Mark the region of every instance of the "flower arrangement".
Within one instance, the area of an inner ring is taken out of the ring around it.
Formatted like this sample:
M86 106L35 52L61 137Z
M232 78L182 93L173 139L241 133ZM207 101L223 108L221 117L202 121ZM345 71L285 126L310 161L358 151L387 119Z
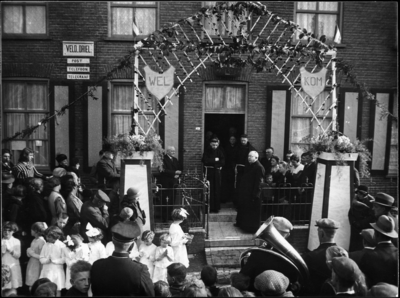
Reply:
M315 137L309 137L303 138L302 142L309 143L310 145L309 151L316 155L320 154L322 152L333 153L335 157L336 163L338 165L346 165L346 163L343 159L343 153L357 153L359 162L359 169L360 177L370 177L369 165L368 164L371 160L371 154L365 144L366 142L370 141L369 139L362 141L357 139L353 142L346 136L342 133L337 131L328 131L327 133L319 135Z
M140 152L140 156L144 156L144 152L153 151L154 155L152 165L153 167L157 167L161 172L163 169L163 162L164 150L162 147L162 141L159 135L158 135L151 132L146 135L141 134L135 135L131 135L127 133L117 135L106 138L103 140L103 144L108 144L112 146L115 151L120 153L123 158L128 158L133 155L134 152Z

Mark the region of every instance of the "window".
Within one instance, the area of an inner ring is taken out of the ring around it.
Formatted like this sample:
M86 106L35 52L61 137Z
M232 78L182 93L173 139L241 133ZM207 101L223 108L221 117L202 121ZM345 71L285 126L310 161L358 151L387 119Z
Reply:
M332 111L330 111L324 121L321 121L333 102L330 95L328 98L330 91L325 91L318 95L318 96L313 104L311 99L304 91L300 92L301 96L305 99L307 106L303 102L301 98L297 93L293 91L291 105L291 128L290 137L291 151L295 150L296 145L303 148L308 146L302 142L302 138L316 136L322 131L316 120L310 121L313 117L311 111L315 114L321 123L323 128L326 129L332 120Z
M157 2L155 1L151 2L145 1L140 2L136 1L125 2L124 0L119 2L110 2L110 36L117 38L133 38L134 36L132 23L134 22L139 31L139 35L149 35L157 29Z
M2 26L3 30L3 36L22 37L40 37L47 36L47 7L45 3L26 2L22 3L11 2L2 4L3 16Z
M134 105L134 90L133 83L129 82L116 82L112 84L111 110L111 118L110 135L129 133L131 130L132 120L131 109ZM144 114L151 124L155 117L152 110L154 109L157 114L158 109L157 100L150 94L148 92L145 86L141 86L140 89L148 101L148 103L145 102L141 96L139 96L138 104L143 111L143 114L139 114L138 120L141 127L146 131L147 131L150 126L143 115ZM153 126L158 134L158 121Z
M325 34L327 41L333 41L335 36L336 30L336 23L340 28L340 6L339 2L297 2L296 9L296 23L302 28L306 28L307 31L315 34L318 38ZM299 33L297 33L296 38L299 39Z
M48 85L47 81L20 81L16 80L11 81L5 80L3 83L2 97L3 95L3 116L4 138L11 137L17 132L20 132L29 126L36 125L40 120L49 115ZM28 137L23 139L19 138L5 144L5 147L11 149L13 154L13 162L16 163L19 157L19 151L26 147L33 149L35 166L39 168L49 168L50 164L49 139L49 124L46 130L44 126L41 126L32 134Z
M211 37L217 37L218 32L223 37L230 37L231 35L236 36L240 26L239 20L233 18L233 12L229 10L229 13L222 14L222 18L220 22L215 15L209 18L204 18L203 23L205 29L210 36ZM203 7L212 7L216 5L218 1L203 1ZM246 13L242 15L242 19L248 18L248 10ZM249 27L249 21L244 27L247 31ZM229 6L236 3L238 1L228 2ZM205 35L203 38L207 38Z

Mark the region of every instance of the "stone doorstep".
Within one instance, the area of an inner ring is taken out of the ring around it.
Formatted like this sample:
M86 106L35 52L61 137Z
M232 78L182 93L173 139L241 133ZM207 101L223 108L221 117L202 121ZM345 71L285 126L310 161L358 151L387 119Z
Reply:
M206 248L206 256L207 264L217 268L219 267L240 268L239 259L241 253L249 248L248 246L237 246L235 247L216 247Z

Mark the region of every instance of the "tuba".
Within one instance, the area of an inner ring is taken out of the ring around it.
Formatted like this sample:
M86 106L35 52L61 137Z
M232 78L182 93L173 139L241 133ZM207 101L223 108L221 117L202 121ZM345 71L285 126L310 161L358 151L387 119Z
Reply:
M270 216L261 226L255 234L254 236L262 239L272 246L275 249L273 250L266 248L252 248L245 250L240 256L240 264L242 269L245 265L247 260L251 253L256 250L261 251L266 254L265 257L269 257L277 259L285 263L285 267L289 267L298 273L296 278L301 285L305 285L307 283L309 276L309 272L308 268L306 264L298 252L287 241L277 230L272 223L274 216ZM295 278L291 278L288 276L291 282L296 282ZM272 268L265 268L266 271Z

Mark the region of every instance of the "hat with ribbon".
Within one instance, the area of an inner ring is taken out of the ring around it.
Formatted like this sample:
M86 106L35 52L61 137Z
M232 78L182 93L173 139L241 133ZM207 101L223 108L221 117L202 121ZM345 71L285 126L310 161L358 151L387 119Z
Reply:
M393 197L385 193L381 192L380 192L376 194L374 204L377 204L388 207L393 207L393 205L394 201L395 201Z
M86 235L89 237L94 237L99 235L100 233L99 229L93 227L90 223L89 221L86 226Z
M398 234L395 230L395 223L393 219L392 218L385 215L381 215L376 222L377 223L370 223L370 224L374 229L382 234L387 236L391 238L398 238Z
M328 218L324 218L322 219L318 220L317 219L315 227L316 226L320 227L318 228L327 229L339 229L340 227L340 223L334 220Z

